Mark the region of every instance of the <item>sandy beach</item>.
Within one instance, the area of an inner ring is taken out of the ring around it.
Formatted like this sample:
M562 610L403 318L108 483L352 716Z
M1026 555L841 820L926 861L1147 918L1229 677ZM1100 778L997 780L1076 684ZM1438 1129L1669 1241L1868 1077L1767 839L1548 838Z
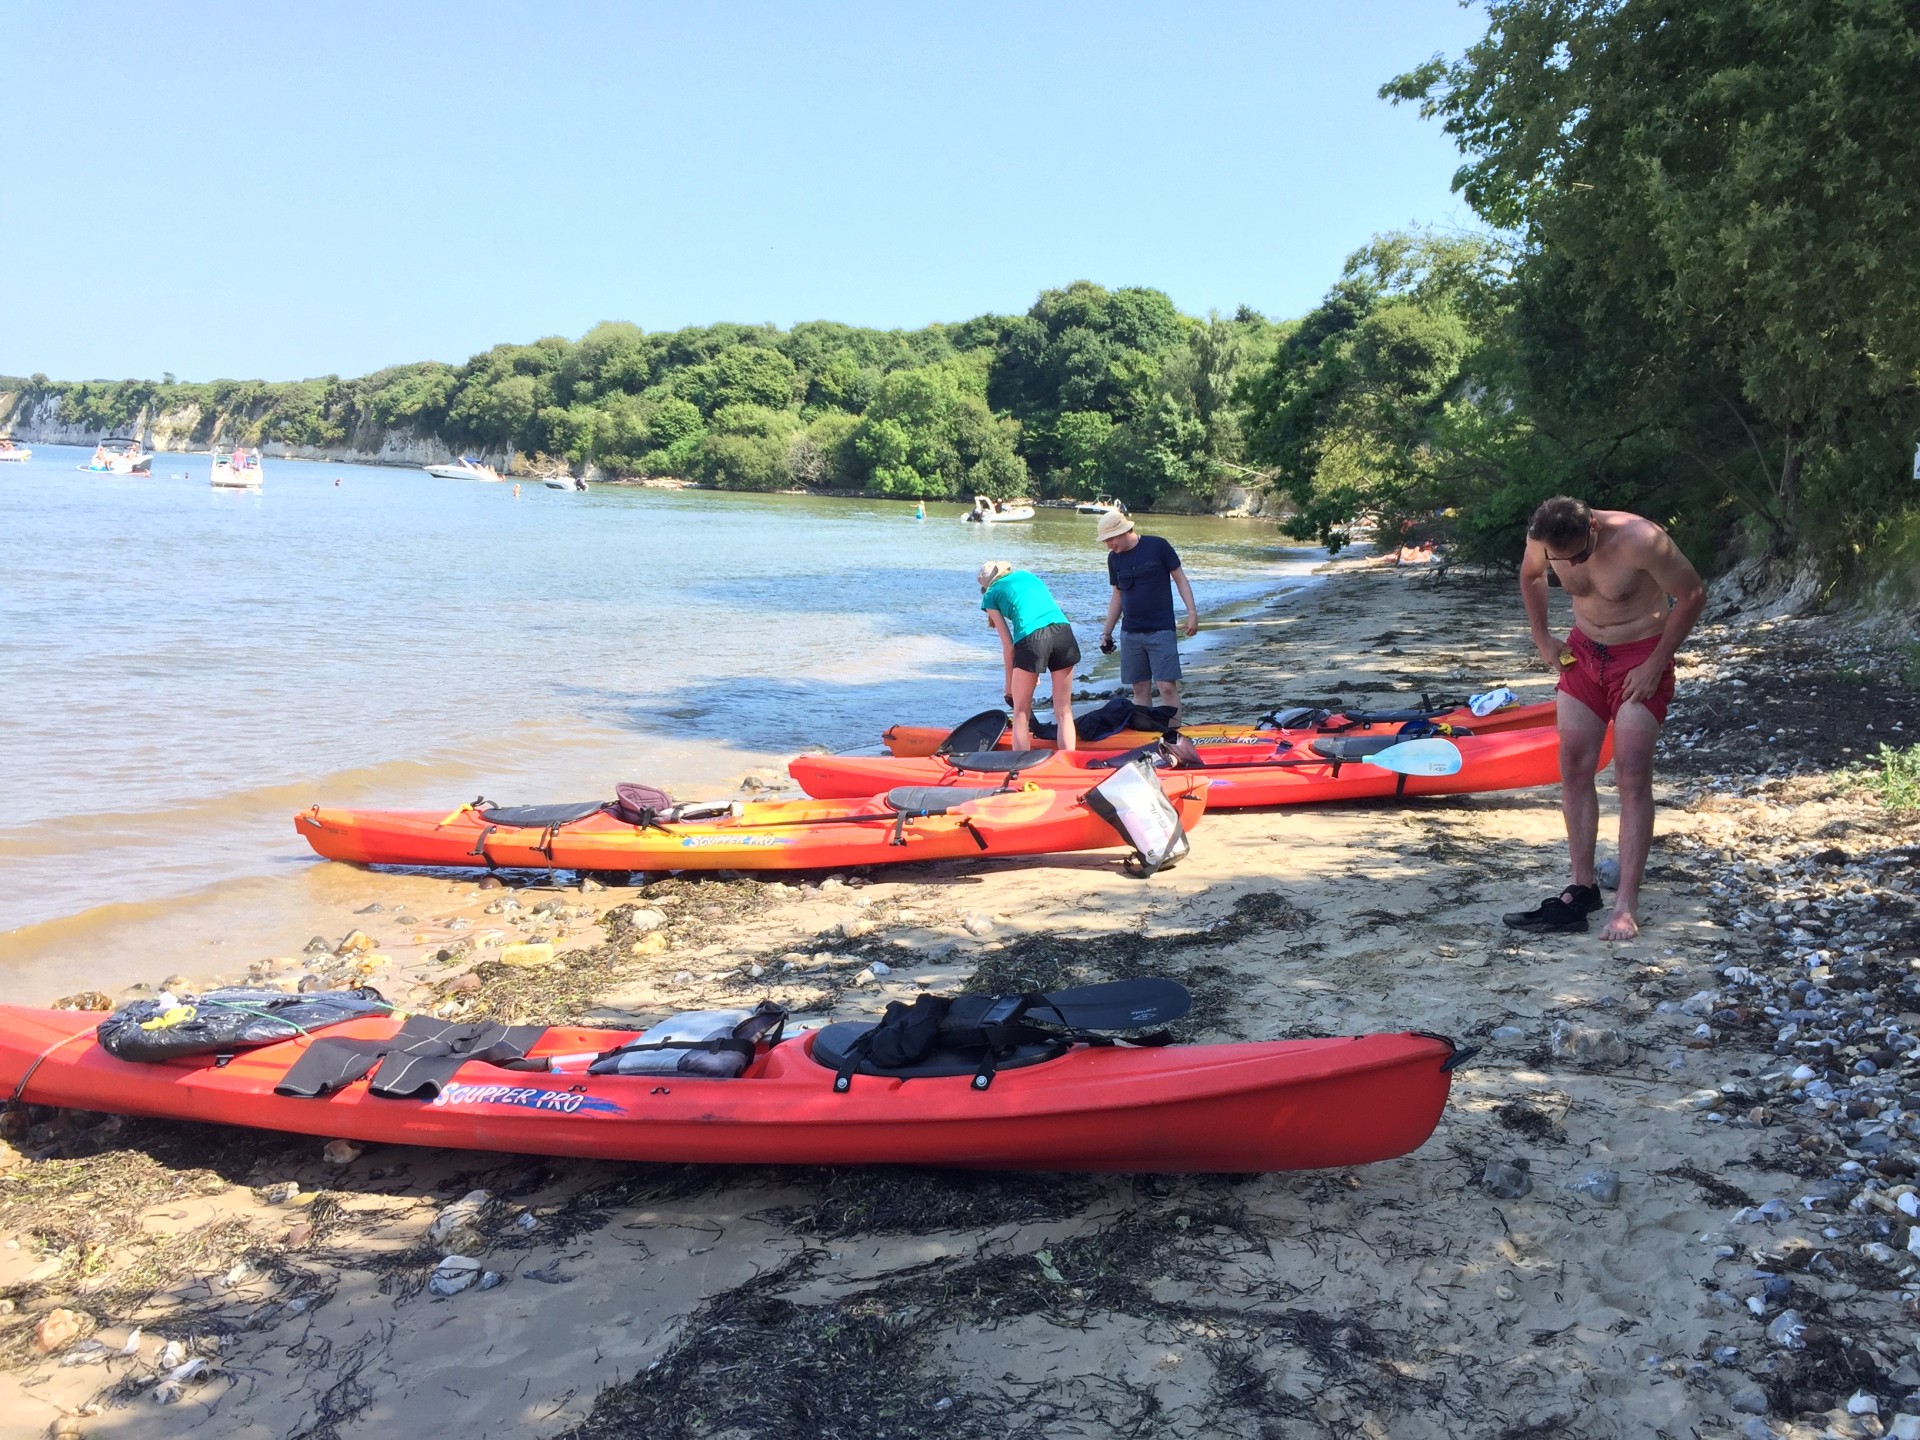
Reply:
M1636 943L1516 935L1498 923L1566 882L1557 791L1208 815L1184 864L1145 883L1123 876L1115 853L780 880L670 879L637 889L519 887L340 870L327 932L284 936L219 976L154 973L146 983L371 983L409 1007L519 1021L642 1023L672 1012L773 998L806 1024L867 1016L922 989L1024 988L1149 973L1181 979L1197 999L1180 1039L1223 1041L1420 1028L1479 1046L1433 1139L1407 1158L1353 1170L1246 1177L1071 1176L616 1165L372 1146L333 1165L319 1140L16 1109L6 1114L0 1181L0 1435L345 1437L366 1435L1502 1437L1920 1434L1919 1310L1910 1234L1920 931L1913 875L1920 833L1846 776L1879 742L1920 739L1920 707L1894 649L1841 624L1712 609L1686 652L1659 763L1661 812ZM1244 615L1187 689L1193 720L1246 720L1283 703L1395 704L1510 684L1525 702L1548 697L1511 581L1347 562L1320 585ZM449 1248L474 1256L481 1279L448 1296L428 1287ZM554 969L500 965L502 943L553 940ZM1611 853L1615 809L1602 783L1602 854Z

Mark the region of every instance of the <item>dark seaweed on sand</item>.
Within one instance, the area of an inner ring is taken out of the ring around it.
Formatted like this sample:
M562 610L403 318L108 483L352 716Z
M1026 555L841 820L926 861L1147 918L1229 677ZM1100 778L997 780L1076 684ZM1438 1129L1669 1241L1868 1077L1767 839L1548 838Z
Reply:
M1329 1315L1302 1303L1313 1287L1278 1286L1277 1293L1236 1292L1223 1282L1235 1261L1267 1255L1268 1239L1239 1208L1229 1204L1126 1212L1099 1229L1026 1254L1007 1251L923 1266L833 1299L806 1303L789 1297L809 1281L817 1291L827 1257L814 1249L701 1307L664 1356L645 1372L601 1392L588 1419L564 1440L604 1440L641 1434L664 1440L720 1435L742 1440L803 1435L850 1440L1040 1436L1066 1414L1097 1433L1161 1434L1169 1420L1151 1389L1107 1376L1074 1376L1025 1384L1008 1375L958 1374L940 1359L944 1334L1001 1330L1012 1344L1032 1321L1072 1331L1117 1315L1142 1323L1154 1343L1186 1351L1207 1378L1194 1433L1281 1433L1264 1428L1285 1417L1323 1429L1326 1414L1368 1411L1382 1416L1451 1403L1443 1385L1411 1376L1404 1336L1360 1315Z
M1756 1202L1749 1193L1702 1170L1690 1163L1656 1172L1665 1177L1686 1181L1695 1185L1703 1198L1714 1204L1724 1206L1751 1206Z

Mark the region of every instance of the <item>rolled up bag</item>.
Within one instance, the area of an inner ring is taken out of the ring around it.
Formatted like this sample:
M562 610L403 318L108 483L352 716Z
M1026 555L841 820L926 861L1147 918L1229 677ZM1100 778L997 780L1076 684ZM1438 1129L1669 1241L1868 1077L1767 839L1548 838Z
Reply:
M752 1010L736 1009L685 1012L655 1024L630 1043L595 1057L585 1067L588 1073L599 1075L684 1075L711 1078L735 1078L746 1070L758 1045L777 1043L787 1012L767 1002Z
M118 1059L147 1063L192 1056L221 1053L280 1042L364 1015L393 1013L394 1007L372 987L298 994L232 986L196 996L163 994L128 1004L102 1020L96 1035L102 1048Z

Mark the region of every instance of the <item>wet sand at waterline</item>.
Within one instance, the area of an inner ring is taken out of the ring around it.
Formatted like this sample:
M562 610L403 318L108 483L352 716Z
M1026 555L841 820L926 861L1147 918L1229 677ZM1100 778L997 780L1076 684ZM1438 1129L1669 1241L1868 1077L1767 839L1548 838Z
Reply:
M1079 626L1094 684L1111 684L1116 664L1092 649L1107 592L1092 518L1046 510L1030 525L965 525L962 505L936 505L917 523L911 503L600 487L585 495L443 479L404 469L268 460L261 494L211 490L206 456L157 455L151 479L75 474L88 452L48 445L0 479L0 670L9 676L0 756L0 997L41 1002L73 989L77 975L109 991L157 971L219 971L298 946L328 926L336 885L292 831L291 813L311 803L447 810L480 794L501 804L608 797L619 780L644 780L686 798L717 796L802 749L873 745L887 723L959 717L1000 702L999 650L979 613L973 576L981 559L1006 557L1043 575ZM1168 516L1151 524L1181 547L1208 618L1226 616L1283 586L1305 584L1322 553L1290 544L1268 523Z
M1794 1135L1699 1105L1699 1093L1779 1063L1732 1030L1702 1043L1674 1002L1717 984L1716 967L1758 954L1709 889L1730 861L1803 848L1801 813L1872 837L1886 825L1821 777L1758 786L1676 763L1728 702L1729 634L1709 628L1683 668L1641 940L1513 936L1497 918L1558 888L1566 876L1554 791L1208 816L1186 863L1145 883L1123 877L1112 855L940 865L819 883L670 880L641 891L515 890L521 911L486 913L509 893L451 881L340 870L317 904L330 940L360 926L390 960L381 980L411 1004L451 997L507 1019L628 1023L769 994L805 1024L875 1015L887 1001L978 975L1003 988L1144 965L1184 980L1201 1000L1183 1038L1214 1041L1418 1027L1480 1044L1434 1137L1411 1157L1353 1170L1244 1178L1027 1176L589 1164L375 1147L334 1168L316 1140L134 1124L0 1180L0 1283L37 1316L58 1302L100 1322L101 1366L31 1360L21 1323L0 1331L0 1424L31 1434L93 1402L82 1433L424 1434L879 1433L903 1435L1736 1436L1770 1363L1799 1402L1836 1395L1827 1351L1775 1352L1743 1302L1762 1251L1812 1254L1827 1218L1791 1204L1806 1182L1783 1170ZM1238 719L1280 701L1393 699L1508 682L1528 701L1546 696L1511 584L1342 567L1327 585L1256 611L1193 677L1194 718ZM485 1190L478 1258L503 1283L438 1298L428 1224L473 1190ZM555 935L562 957L552 973L423 961L412 934L476 934ZM1903 1340L1891 1299L1801 1270L1792 1282L1833 1332ZM609 955L590 916L639 899L666 916L656 954ZM152 1403L159 1343L176 1337L213 1362L169 1407ZM1503 1199L1483 1183L1489 1160L1525 1167L1526 1194ZM1744 1201L1786 1196L1787 1219L1736 1226ZM1567 1187L1595 1169L1618 1177L1613 1201Z

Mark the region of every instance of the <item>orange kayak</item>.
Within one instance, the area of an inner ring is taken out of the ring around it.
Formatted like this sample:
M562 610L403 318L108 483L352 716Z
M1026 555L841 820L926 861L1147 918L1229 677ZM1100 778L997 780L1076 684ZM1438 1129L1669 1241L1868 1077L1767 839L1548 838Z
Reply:
M1203 767L1162 769L1161 776L1204 775L1210 782L1206 804L1215 810L1386 797L1477 793L1555 784L1560 780L1557 730L1537 727L1494 734L1453 737L1463 761L1459 772L1446 775L1404 775L1364 763L1364 751L1393 743L1390 735L1294 736L1259 744L1197 744ZM866 795L889 786L977 786L999 777L963 768L966 757L863 757L814 754L797 757L787 766L794 781L811 797ZM1031 767L1018 771L1017 782L1081 792L1112 771L1094 767L1115 757L1098 749L1042 753ZM1611 729L1602 745L1601 767L1611 762Z
M1353 1165L1404 1155L1428 1139L1445 1105L1457 1052L1444 1038L1410 1033L1154 1048L1076 1044L1054 1057L1000 1072L986 1091L965 1074L910 1080L858 1074L844 1095L834 1092L835 1071L813 1055L822 1032L796 1036L759 1051L739 1077L533 1073L469 1059L432 1098L380 1097L363 1078L316 1099L274 1092L309 1046L332 1039L378 1046L401 1028L392 1016L370 1016L234 1054L133 1063L108 1054L91 1035L98 1016L0 1005L0 1094L22 1085L27 1103L252 1127L373 1142L636 1161L838 1165L887 1163L971 1167L1158 1172L1255 1172ZM634 1040L635 1032L554 1027L539 1035L526 1052L536 1058L603 1050Z
M1476 717L1465 707L1438 713L1401 711L1383 712L1374 717L1335 715L1307 731L1281 730L1244 724L1181 725L1179 733L1200 745L1267 745L1303 734L1390 733L1416 715L1478 736L1555 725L1557 705L1552 700L1529 705L1513 705L1485 717ZM882 744L895 757L932 756L951 732L947 728L896 725L883 732ZM1102 752L1133 749L1162 738L1158 732L1128 730L1079 745L1079 749ZM1035 738L1033 749L1053 749L1055 742ZM1011 749L1011 733L1001 736L995 748Z
M464 806L453 813L355 810L314 806L294 816L295 829L322 858L357 864L465 868L559 868L593 870L781 870L873 865L943 859L1046 854L1124 847L1130 842L1084 803L1080 792L1054 786L998 790L996 778L976 791L956 789L931 797L866 791L861 799L745 802L723 817L635 826L602 809L561 823L503 824L512 813ZM1197 824L1205 810L1208 778L1167 774L1161 783L1185 830ZM1083 790L1106 776L1090 776Z

